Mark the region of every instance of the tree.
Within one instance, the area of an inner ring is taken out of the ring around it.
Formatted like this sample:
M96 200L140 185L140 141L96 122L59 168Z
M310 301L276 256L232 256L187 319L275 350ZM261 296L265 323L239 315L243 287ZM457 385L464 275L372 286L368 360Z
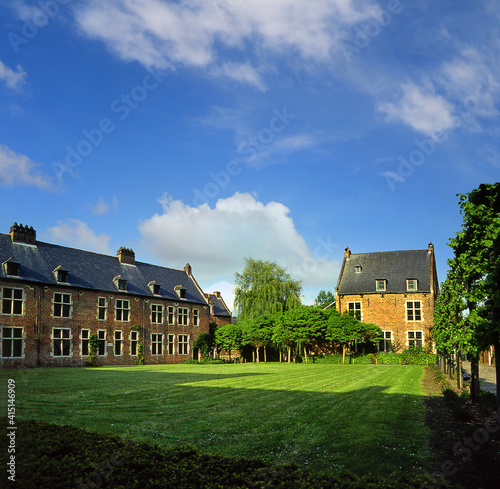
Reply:
M332 306L330 307L335 307L335 296L333 292L331 291L320 290L317 297L314 302L314 305L318 307L324 308L330 305Z
M193 343L193 349L198 349L201 353L201 358L209 358L213 346L212 339L209 333L201 332Z
M451 269L462 290L462 296L467 306L467 314L463 315L459 323L463 330L470 338L469 350L474 351L473 376L477 369L477 354L492 344L495 349L495 354L499 351L500 337L500 183L494 184L483 184L468 194L459 194L460 211L463 217L462 229L449 241L455 255L454 259L449 261ZM500 410L500 387L497 381L497 410ZM500 378L500 364L496 361L497 380ZM473 400L477 400L477 391L473 396Z
M273 315L268 314L252 319L248 319L244 321L239 321L238 324L241 327L243 336L243 343L252 345L256 351L256 362L260 364L259 350L262 346L264 349L264 361L267 362L266 348L272 341L272 337L275 318Z
M297 307L301 304L300 295L302 288L299 281L294 281L285 270L273 262L255 260L251 258L245 258L245 268L241 274L236 273L236 280L234 304L238 312L239 319L243 320L255 318L262 315L283 312Z
M303 349L306 363L308 363L307 347L310 347L318 343L319 340L324 337L327 322L328 314L320 308L313 306L307 306L303 305L298 308L287 311L281 317L281 323L284 330L289 332L288 337L293 343L300 343Z
M363 323L353 316L346 314L341 315L331 315L327 325L326 340L341 344L343 357L342 363L345 364L345 359L347 348L352 341L360 340L364 342L374 342L379 341L382 337L382 332L379 327L371 323Z
M218 328L215 333L215 340L217 345L223 349L227 350L229 354L229 360L231 360L231 350L236 349L240 350L242 346L242 331L240 325L230 324L226 324Z

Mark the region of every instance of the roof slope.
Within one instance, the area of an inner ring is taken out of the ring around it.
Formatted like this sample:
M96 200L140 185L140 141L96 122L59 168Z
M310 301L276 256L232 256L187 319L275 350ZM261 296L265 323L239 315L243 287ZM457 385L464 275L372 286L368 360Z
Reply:
M186 290L186 300L200 303L207 304L206 298L195 282L194 278L185 271L162 267L136 261L134 265L122 264L117 257L110 256L37 241L36 246L16 242L12 242L10 235L0 234L0 265L11 257L20 264L20 280L55 285L65 285L80 288L91 289L109 292L117 292L117 288L113 280L120 274L127 282L127 293L152 297L153 293L148 285L152 280L160 285L160 295L164 298L178 300L179 298L173 288L177 285L182 285ZM62 284L57 281L53 271L58 266L68 271L67 283ZM10 278L2 265L0 269L0 278Z
M208 294L209 298L213 301L213 307L214 315L217 316L223 316L232 317L232 313L231 312L221 297L215 294Z
M375 293L375 280L386 279L386 293L407 293L406 279L418 279L418 291L431 292L431 265L432 255L427 249L422 250L395 251L352 254L345 261L339 280L337 294ZM361 272L356 274L355 267L361 265Z

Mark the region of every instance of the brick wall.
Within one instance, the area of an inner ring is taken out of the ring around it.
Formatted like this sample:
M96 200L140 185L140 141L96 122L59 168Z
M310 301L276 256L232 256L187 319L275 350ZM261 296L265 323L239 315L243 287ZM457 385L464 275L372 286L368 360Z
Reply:
M5 368L72 366L84 366L89 357L82 355L82 330L89 330L89 335L104 331L106 340L105 354L98 357L98 364L103 365L120 365L134 364L137 357L131 354L131 326L139 325L143 338L145 364L181 363L184 359L193 357L192 345L199 333L209 331L209 310L208 305L180 300L169 300L159 297L146 297L117 292L113 293L59 286L30 285L19 281L2 280L0 284L0 289L22 289L24 298L21 315L5 313L3 306L3 294L0 312L0 328L22 328L23 338L23 352L21 358L0 358L0 367ZM54 328L61 334L61 330L69 331L70 347L69 356L54 356ZM127 321L117 321L117 309L118 301L128 301L129 308ZM156 356L152 354L152 335L163 335L162 352ZM59 306L54 303L54 294L69 294L70 304L63 303ZM155 324L152 313L155 312L152 306L164 306L160 324ZM69 305L70 317L54 317L54 310ZM104 320L98 317L98 298L104 299L106 306ZM187 309L188 325L179 324L179 308ZM121 331L121 346L119 356L115 351L115 331ZM179 352L179 341L181 334L187 341L186 352ZM173 352L169 352L168 343L169 334L174 336ZM173 324L169 324L168 307L173 307ZM198 311L198 326L193 326L194 310Z
M393 331L393 345L399 352L408 347L408 331L423 331L424 346L428 348L432 347L431 334L433 324L434 304L434 295L430 293L413 292L415 293L395 294L397 293L342 295L337 298L337 310L342 313L348 311L348 302L360 302L362 310L362 321L368 323L374 323L384 331ZM407 303L409 302L420 301L421 305L421 321L408 321L407 316Z

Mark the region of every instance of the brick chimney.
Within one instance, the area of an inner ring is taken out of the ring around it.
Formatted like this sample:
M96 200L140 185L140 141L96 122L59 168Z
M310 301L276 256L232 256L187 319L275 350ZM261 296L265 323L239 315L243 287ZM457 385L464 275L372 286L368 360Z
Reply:
M120 263L124 264L135 265L135 255L134 250L122 247L118 250L117 254L118 260L119 258Z
M16 221L10 228L10 235L13 242L23 243L32 245L36 245L36 232L33 227L23 226L22 224L18 225Z
M187 263L184 268L185 273L190 276L192 275L192 268L190 264L188 263Z
M429 253L433 253L434 251L434 245L431 243L429 243L428 247L428 251Z
M344 255L345 259L349 259L351 255L351 252L349 248L347 246L344 251Z
M213 295L219 299L221 298L221 292L219 291L215 291L214 290Z

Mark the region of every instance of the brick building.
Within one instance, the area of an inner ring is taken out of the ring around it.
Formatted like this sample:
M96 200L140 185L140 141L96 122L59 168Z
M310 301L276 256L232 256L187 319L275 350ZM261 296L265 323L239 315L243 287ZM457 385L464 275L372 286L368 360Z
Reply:
M219 293L205 294L196 281L188 263L182 271L135 261L135 254L131 249L120 248L116 257L94 253L37 241L35 229L15 224L10 228L10 235L0 233L0 367L7 368L65 366L84 366L89 358L90 337L95 333L98 337L98 365L134 364L141 352L141 342L145 364L179 363L188 358L193 358L192 343L200 333L209 331L209 323L214 321L221 325L231 322L231 314Z
M352 254L349 248L345 249L342 267L336 289L336 306L339 313L349 312L364 322L377 324L382 330L384 339L379 343L379 351L394 351L399 352L410 347L432 348L432 334L434 307L438 291L438 282L433 245L429 244L428 249Z

